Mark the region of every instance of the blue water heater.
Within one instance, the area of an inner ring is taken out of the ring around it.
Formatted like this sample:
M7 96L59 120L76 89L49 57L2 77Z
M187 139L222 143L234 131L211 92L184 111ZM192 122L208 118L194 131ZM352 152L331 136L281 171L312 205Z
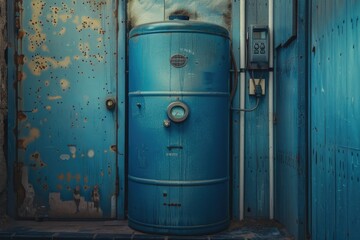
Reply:
M229 71L230 67L229 54L229 35L227 29L213 24L180 20L175 20L141 25L132 29L129 35L129 86L128 181L128 214L129 226L137 230L154 233L184 235L207 234L225 229L229 224Z

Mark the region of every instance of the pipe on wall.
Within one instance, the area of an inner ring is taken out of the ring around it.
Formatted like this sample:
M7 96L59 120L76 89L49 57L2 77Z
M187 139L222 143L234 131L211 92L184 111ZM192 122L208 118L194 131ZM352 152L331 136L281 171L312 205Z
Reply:
M270 219L274 219L274 143L273 138L274 140L273 127L273 110L274 106L273 97L273 90L274 92L273 85L273 0L269 0L268 4L269 10L269 51L270 49L269 56L269 81L268 79L269 89L269 196L269 215Z
M245 60L246 38L245 15L245 0L241 0L240 3L240 71L240 109L245 109L245 72L241 70L245 69L246 59ZM239 193L240 195L239 202L240 206L239 208L240 212L239 217L240 215L240 221L244 219L244 166L244 150L245 144L244 146L245 138L245 112L240 110L240 124L239 157L240 161L239 166L239 179L240 189Z

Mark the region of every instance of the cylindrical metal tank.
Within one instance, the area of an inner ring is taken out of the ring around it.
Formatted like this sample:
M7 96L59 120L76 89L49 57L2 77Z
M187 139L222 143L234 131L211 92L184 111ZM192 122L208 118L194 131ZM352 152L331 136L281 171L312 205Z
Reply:
M229 71L230 67L229 52L229 36L227 30L217 25L199 22L174 20L141 25L131 30L129 37L129 77L128 188L128 214L129 226L137 230L154 233L183 235L206 234L225 229L229 223Z

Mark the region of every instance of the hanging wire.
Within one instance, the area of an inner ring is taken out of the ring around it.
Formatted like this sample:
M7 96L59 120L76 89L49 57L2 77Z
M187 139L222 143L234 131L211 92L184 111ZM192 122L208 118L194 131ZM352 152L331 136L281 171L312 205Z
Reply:
M232 107L232 102L234 98L237 89L238 83L238 74L237 65L232 46L232 43L231 46L231 57L233 68L233 84L230 95L230 102ZM252 108L248 109L235 108L231 107L231 110L237 111L250 112L251 112L257 109L259 105L260 99L261 98L257 97L256 105ZM252 80L255 88L255 85L256 87L254 76L253 70L252 72Z

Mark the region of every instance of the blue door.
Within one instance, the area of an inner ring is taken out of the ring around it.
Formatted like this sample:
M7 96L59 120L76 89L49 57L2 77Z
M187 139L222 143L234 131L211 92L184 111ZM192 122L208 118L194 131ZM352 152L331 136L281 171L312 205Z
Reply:
M119 186L118 175L118 156L123 156L118 147L118 134L125 135L118 128L119 110L119 103L122 108L124 103L118 95L118 37L117 33L118 21L118 8L116 0L87 1L28 0L30 1L16 1L15 9L17 17L16 26L17 30L16 61L17 80L15 85L17 120L16 124L17 150L14 159L14 181L17 216L24 218L31 218L41 213L53 218L115 218L117 214Z

